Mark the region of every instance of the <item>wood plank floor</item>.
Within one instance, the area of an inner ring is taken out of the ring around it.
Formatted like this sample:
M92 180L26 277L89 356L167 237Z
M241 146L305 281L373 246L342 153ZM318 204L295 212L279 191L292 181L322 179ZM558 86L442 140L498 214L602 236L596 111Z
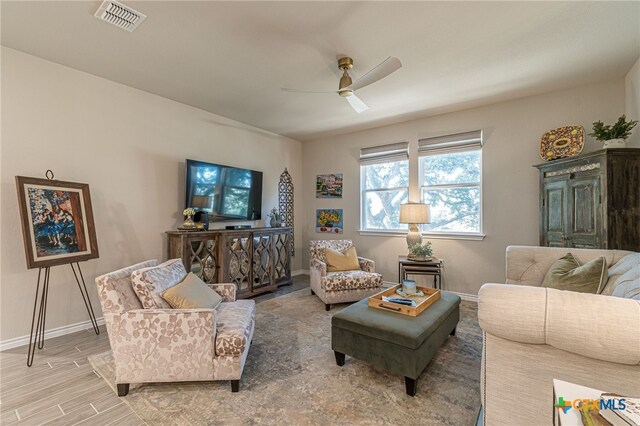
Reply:
M27 345L0 352L0 425L110 425L141 425L145 424L113 391L93 369L86 358L91 355L107 351L110 347L105 326L100 326L100 336L90 329L59 337L45 340L45 347L41 350L36 350L35 360L31 368L26 366ZM255 297L256 303L309 287L309 276L301 275L293 278L293 284L281 287L274 293L268 293Z

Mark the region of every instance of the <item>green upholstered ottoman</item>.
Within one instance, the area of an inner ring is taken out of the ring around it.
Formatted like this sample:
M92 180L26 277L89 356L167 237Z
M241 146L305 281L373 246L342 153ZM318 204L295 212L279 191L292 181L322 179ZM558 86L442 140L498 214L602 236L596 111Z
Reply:
M369 308L367 299L362 300L346 308L332 317L332 349L334 350L337 364L343 367L346 354L360 360L366 361L377 367L405 376L406 393L414 397L417 390L417 379L449 335L454 335L459 316L460 297L446 292L441 292L441 298L419 315L415 317Z

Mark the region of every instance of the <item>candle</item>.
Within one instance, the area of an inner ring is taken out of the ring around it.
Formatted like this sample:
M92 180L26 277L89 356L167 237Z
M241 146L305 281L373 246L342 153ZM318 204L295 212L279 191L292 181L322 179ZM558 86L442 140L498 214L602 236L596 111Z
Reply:
M415 280L403 280L402 286L403 292L407 295L415 295L417 292L416 284Z

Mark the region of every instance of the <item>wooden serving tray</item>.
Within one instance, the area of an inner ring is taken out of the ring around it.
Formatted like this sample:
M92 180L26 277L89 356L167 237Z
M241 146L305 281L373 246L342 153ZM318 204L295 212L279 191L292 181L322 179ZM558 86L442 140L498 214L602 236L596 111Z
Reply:
M440 290L426 287L416 287L423 292L425 296L411 296L410 298L416 301L417 306L414 307L400 304L382 301L382 296L393 297L401 297L394 292L402 285L397 285L369 297L368 302L369 307L385 311L398 313L414 317L418 316L420 314L439 299L440 299Z

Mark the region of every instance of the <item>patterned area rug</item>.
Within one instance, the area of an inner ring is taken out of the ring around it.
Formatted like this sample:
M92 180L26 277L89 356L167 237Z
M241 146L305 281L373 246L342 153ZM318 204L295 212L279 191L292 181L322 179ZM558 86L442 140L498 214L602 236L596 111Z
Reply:
M325 312L323 303L306 288L289 294L257 304L257 323L253 341L240 384L240 393L231 393L229 381L131 385L130 393L122 399L149 425L271 424L314 425L338 424L469 425L474 424L480 405L480 366L482 339L477 320L477 304L462 301L461 319L455 336L450 336L419 379L417 396L411 397L405 394L404 378L372 367L348 356L344 367L337 367L330 343L330 317L346 305ZM88 358L96 371L114 388L114 366L111 351Z

